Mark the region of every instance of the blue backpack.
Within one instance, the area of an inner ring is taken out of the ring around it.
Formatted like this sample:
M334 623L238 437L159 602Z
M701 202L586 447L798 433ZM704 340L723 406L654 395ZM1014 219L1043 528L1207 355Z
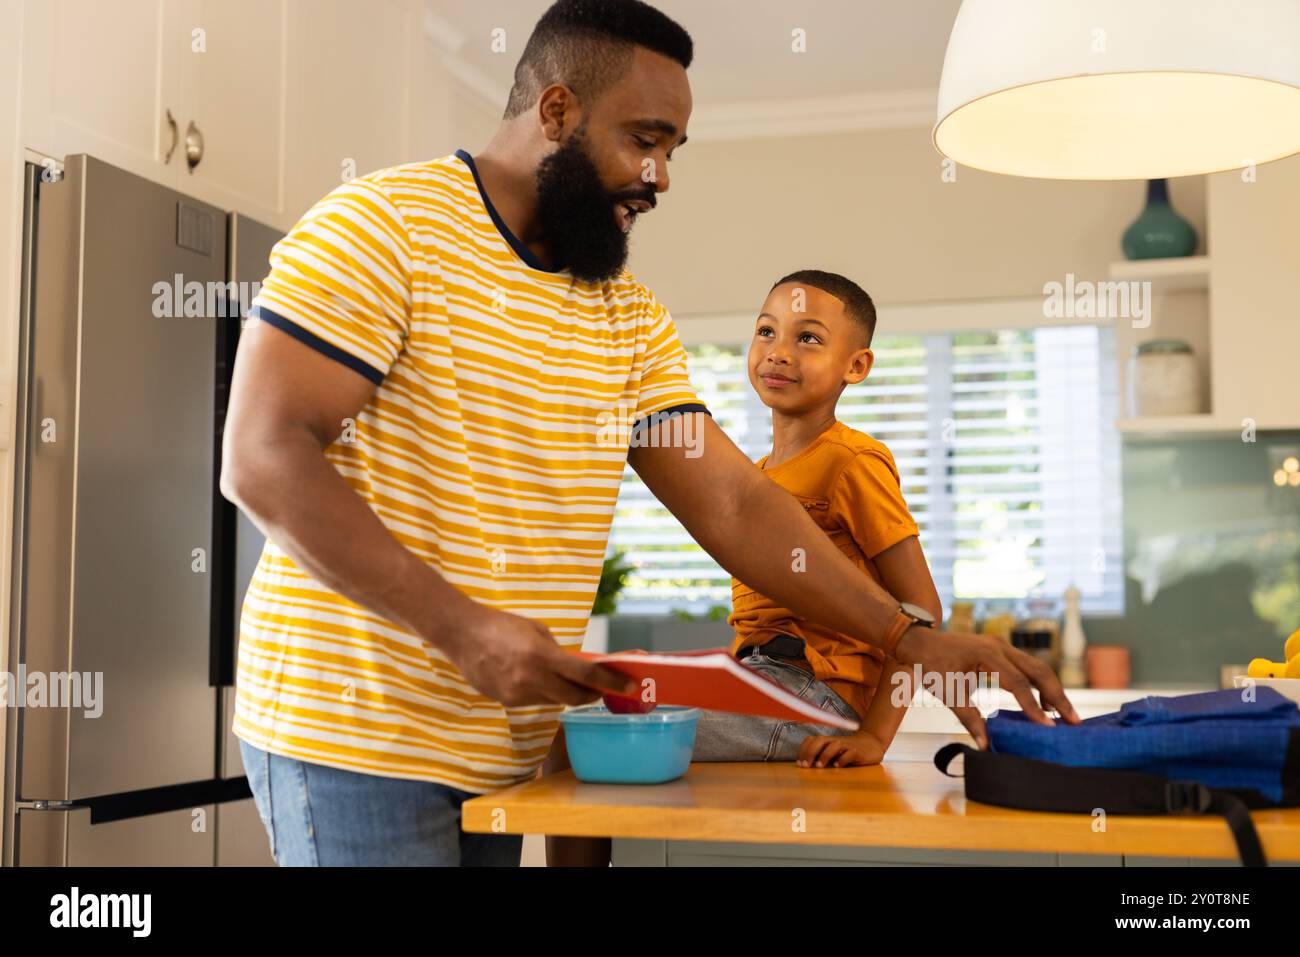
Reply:
M1020 711L997 711L987 719L991 749L982 752L961 744L949 744L935 755L935 763L944 774L955 755L964 753L966 797L984 803L1039 811L1089 813L1098 806L1113 814L1222 814L1227 821L1244 865L1261 866L1267 863L1248 809L1300 805L1300 711L1295 703L1268 686L1250 687L1171 697L1152 696L1123 705L1119 711L1088 719L1077 725L1046 726L1033 723Z

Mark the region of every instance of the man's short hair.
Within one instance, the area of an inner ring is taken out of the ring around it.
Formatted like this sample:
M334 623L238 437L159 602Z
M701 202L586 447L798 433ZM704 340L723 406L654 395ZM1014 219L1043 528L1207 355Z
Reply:
M855 282L839 274L815 269L805 269L791 273L774 283L772 289L787 283L808 285L834 296L844 305L846 315L859 325L865 334L865 346L870 346L876 326L876 310L870 295Z
M660 11L639 0L558 0L543 14L534 29L517 64L504 117L508 119L523 113L535 103L545 88L555 83L566 85L585 101L593 101L620 77L635 47L643 47L668 57L689 68L693 57L693 40L681 26Z

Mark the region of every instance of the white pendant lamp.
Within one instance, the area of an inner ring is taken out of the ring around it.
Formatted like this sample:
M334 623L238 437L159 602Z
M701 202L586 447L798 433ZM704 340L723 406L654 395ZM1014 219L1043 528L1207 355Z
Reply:
M970 168L1029 177L1095 180L1164 178L1241 168L1300 152L1300 0L963 0L949 40L940 87L934 145L944 155Z

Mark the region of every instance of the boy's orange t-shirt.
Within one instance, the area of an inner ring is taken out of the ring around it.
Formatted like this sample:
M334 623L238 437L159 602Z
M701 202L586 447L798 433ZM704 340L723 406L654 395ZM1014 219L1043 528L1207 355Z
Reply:
M809 515L855 565L879 584L883 583L873 559L891 546L920 533L902 495L899 475L892 455L882 443L837 421L791 460L764 471L766 475L800 500ZM733 578L733 611L728 620L736 634L731 650L733 656L748 646L759 646L781 634L804 639L806 658L815 676L836 691L863 718L880 677L885 656L874 646L808 621ZM763 469L766 456L757 463Z

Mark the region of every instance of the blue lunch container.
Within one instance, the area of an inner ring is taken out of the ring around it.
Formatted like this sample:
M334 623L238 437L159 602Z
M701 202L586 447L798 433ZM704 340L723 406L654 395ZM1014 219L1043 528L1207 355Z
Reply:
M610 712L601 702L562 712L560 719L565 731L567 751L575 776L584 782L652 784L667 782L683 776L691 763L699 709L679 706L661 706L646 714L618 714Z

